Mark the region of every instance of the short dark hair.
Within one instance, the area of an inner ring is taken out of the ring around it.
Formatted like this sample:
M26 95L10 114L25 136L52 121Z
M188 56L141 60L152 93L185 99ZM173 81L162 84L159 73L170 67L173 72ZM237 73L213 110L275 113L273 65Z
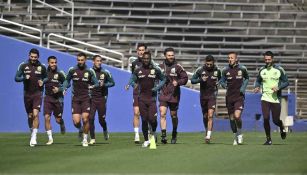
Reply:
M94 55L93 58L93 60L97 60L95 59L99 57L100 58L103 58L99 55Z
M78 53L77 57L82 57L82 56L86 58L84 59L87 59L86 54L82 52Z
M237 56L238 55L237 52L232 51L228 53L228 55L233 54L235 54Z
M166 53L170 51L175 52L174 48L168 47L170 48L166 48L164 51L164 55L166 55Z
M211 55L209 55L205 57L205 61L208 62L213 61L214 63L215 60L213 56Z
M144 56L145 55L149 55L149 56L151 60L151 53L148 51L147 51L143 53L143 58Z
M271 51L267 51L262 55L265 56L271 56L273 59L274 55Z
M36 54L37 54L38 58L39 57L39 53L38 49L34 48L32 48L29 52L29 56L31 53Z
M137 49L141 47L145 47L143 48L147 49L147 45L144 43L140 43L137 45Z
M55 56L49 56L47 60L48 62L52 59L58 60L57 59Z

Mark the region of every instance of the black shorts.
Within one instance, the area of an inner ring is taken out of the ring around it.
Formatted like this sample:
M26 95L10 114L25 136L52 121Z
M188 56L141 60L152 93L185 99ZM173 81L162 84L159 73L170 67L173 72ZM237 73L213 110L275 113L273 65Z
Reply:
M216 97L208 97L210 98L206 98L200 99L201 109L202 107L202 113L204 114L208 113L208 110L211 109L215 110L216 106Z
M230 98L226 97L226 106L228 110L228 113L229 115L234 113L236 110L240 110L243 111L244 107L244 96L240 96L235 98Z
M63 99L58 99L47 95L47 96L44 97L44 115L48 114L49 115L53 114L55 117L62 117L63 113Z
M73 97L72 100L72 114L79 114L86 113L90 113L90 97L80 98Z
M174 103L162 101L161 100L159 106L163 106L167 108L169 107L170 111L177 111L179 108L179 103Z
M106 98L108 97L103 97L99 98L92 98L91 100L90 119L94 119L95 117L96 111L98 112L98 116L105 116L106 114L106 100L107 102Z
M156 101L151 100L149 101L139 100L139 104L140 114L142 118L142 120L149 121L153 121L157 119L157 110Z
M24 96L24 103L25 109L28 114L31 113L33 113L33 109L36 109L40 111L42 102L42 92L36 92L38 93L30 94L25 93Z

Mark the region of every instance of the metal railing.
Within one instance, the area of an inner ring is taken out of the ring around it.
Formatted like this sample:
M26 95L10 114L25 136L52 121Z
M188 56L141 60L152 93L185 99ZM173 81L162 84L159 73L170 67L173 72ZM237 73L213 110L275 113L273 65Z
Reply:
M62 13L63 14L67 14L65 15L71 16L71 23L70 27L71 31L71 36L73 39L74 25L74 2L67 0L62 0L70 4L71 6L71 13L67 12L64 10L57 7L52 5L45 2L45 0L41 1L42 0L34 0L35 1L39 3L43 4L43 5L56 10ZM30 10L29 8L30 14L30 20L32 20L33 3L33 0L31 0L30 1Z
M22 35L32 38L39 40L39 43L41 47L42 45L42 40L43 36L42 34L42 30L32 27L21 24L11 21L0 18L0 21L3 22L14 25L21 27L22 30L24 28L39 32L39 36L31 35L33 34L28 34L28 33L13 29L2 26L0 26L0 29L6 30L12 32Z
M96 53L82 49L69 45L68 45L64 43L60 43L56 41L54 41L50 39L52 36L55 37L60 38L64 40L76 43L81 44L85 46L93 48L106 52L112 53L112 54L120 56L120 60L113 58L112 58L108 56L98 54L103 58L120 64L121 64L121 69L124 69L124 54L123 54L119 52L108 49L94 45L77 40L59 35L52 33L50 33L47 38L47 48L50 48L50 43L53 44L78 51L83 52L87 54L93 55L97 55L97 53Z

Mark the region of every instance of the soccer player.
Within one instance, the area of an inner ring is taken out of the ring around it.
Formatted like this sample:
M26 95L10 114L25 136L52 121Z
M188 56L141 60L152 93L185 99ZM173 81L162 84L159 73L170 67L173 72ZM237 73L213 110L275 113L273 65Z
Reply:
M287 87L289 84L287 76L283 68L280 66L274 64L274 54L270 51L264 52L264 61L266 65L260 69L255 83L255 87L254 92L259 92L261 86L262 90L261 104L264 121L264 126L266 137L266 141L263 145L271 145L272 143L270 128L270 113L271 111L274 124L280 128L280 134L282 139L286 139L286 133L283 124L281 119L280 121L281 106L280 102L281 94L281 90Z
M231 51L228 55L228 59L229 65L225 67L222 71L222 77L220 83L222 87L227 89L226 96L226 106L228 110L228 114L229 116L231 129L234 134L234 140L233 145L243 144L242 124L241 115L244 108L245 91L248 84L249 78L248 72L246 67L238 63L237 53Z
M166 115L168 107L170 110L172 121L173 128L172 135L171 143L174 144L177 142L177 134L178 118L177 113L179 105L180 99L180 86L185 85L188 80L188 76L186 72L183 68L175 59L175 54L173 48L166 48L164 52L165 59L161 65L160 63L160 67L167 79L165 84L162 88L160 92L159 99L160 105L160 122L162 134L161 142L165 144L167 143L166 124Z
M24 86L24 103L25 107L28 117L28 125L31 131L31 137L29 145L32 147L37 145L37 135L39 124L39 113L41 106L42 101L43 85L43 79L47 77L46 69L45 65L41 64L39 60L39 51L33 47L29 52L29 58L26 62L22 62L19 66L15 76L15 82L23 82Z
M218 91L218 83L221 77L221 71L216 67L214 63L215 63L214 57L212 55L208 55L205 59L205 64L201 67L198 68L193 75L191 79L191 83L194 84L200 83L200 102L202 110L203 116L203 122L205 129L205 141L206 143L210 143L211 135L213 127L213 116L215 111L216 105L216 99Z
M88 140L89 124L90 102L90 97L91 89L99 86L99 84L93 69L87 67L86 62L87 59L85 53L79 53L77 56L77 60L78 64L75 66L70 68L63 86L64 87L65 92L70 85L70 81L73 80L72 99L72 116L74 125L79 131L79 138L81 138L83 132L83 137L82 146L87 148L88 144L87 138ZM82 130L81 123L81 117L83 124L83 128Z
M63 117L62 119L63 113L63 108L64 104L63 103L64 99L63 92L63 84L65 80L65 75L64 71L58 69L57 66L57 58L54 56L49 56L48 59L47 77L44 80L45 90L44 105L45 127L48 137L48 142L45 144L49 145L53 144L52 130L50 120L52 112L56 119L56 121L60 126L61 133L64 134L65 132L65 127Z
M96 54L93 58L93 69L98 80L100 86L95 88L92 90L91 107L89 119L90 123L90 135L91 137L90 144L94 144L96 143L95 136L95 114L97 110L98 112L98 116L99 122L101 126L103 129L104 139L108 141L109 137L106 120L106 106L108 94L108 88L112 87L116 84L115 83L111 74L109 71L101 67L102 61L102 60L101 56L97 55Z
M133 109L134 115L133 120L133 124L135 135L134 142L138 144L140 141L139 133L140 117L140 113L138 99L138 90L139 89L135 88L133 90ZM141 66L142 64L142 58L144 53L147 49L147 47L145 44L141 43L137 45L137 58L132 57L135 59L132 63L131 69L132 75L134 71L134 70ZM125 89L128 90L131 82L129 82L128 85L126 85Z
M131 86L135 89L139 89L138 94L138 99L141 117L142 119L142 128L144 139L145 140L141 147L148 147L150 143L148 139L148 127L150 127L150 133L156 137L157 119L157 108L156 103L157 93L164 84L166 80L164 76L159 68L152 64L151 59L151 54L148 52L144 52L142 62L142 66L135 69L132 75L131 80ZM159 83L157 84L158 79Z

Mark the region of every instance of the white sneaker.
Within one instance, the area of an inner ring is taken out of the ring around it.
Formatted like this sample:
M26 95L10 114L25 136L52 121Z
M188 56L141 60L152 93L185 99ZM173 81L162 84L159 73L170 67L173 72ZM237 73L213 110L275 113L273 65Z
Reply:
M46 144L46 145L50 145L53 144L53 139L49 139L47 143Z
M238 145L237 139L234 139L233 144L234 145Z
M91 139L89 143L90 144L92 145L96 143L95 139Z
M88 141L87 140L83 140L82 145L84 147L88 147Z
M148 141L144 141L144 143L142 145L143 148L145 148L149 146L150 144L150 142Z
M31 147L35 147L33 146L37 145L37 140L33 138L31 138L29 146L30 145Z
M237 137L238 142L237 140L238 144L243 144L243 134L241 134L237 136Z
M139 143L140 142L140 138L138 133L136 133L135 136L134 141L135 143Z

